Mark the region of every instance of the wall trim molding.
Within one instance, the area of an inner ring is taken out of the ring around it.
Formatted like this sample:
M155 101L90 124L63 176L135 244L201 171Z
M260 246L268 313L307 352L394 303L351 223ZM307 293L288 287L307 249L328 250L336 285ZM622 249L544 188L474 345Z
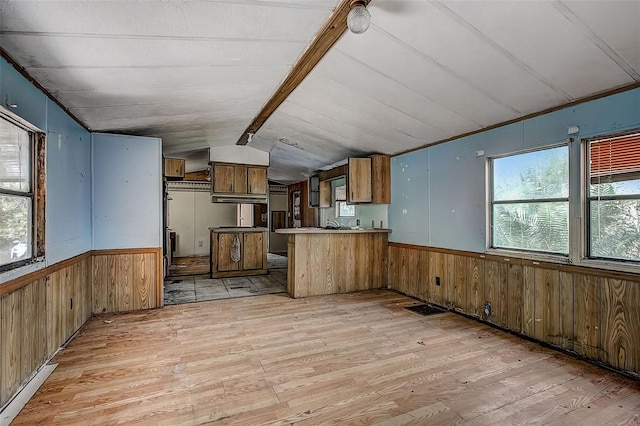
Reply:
M638 281L640 277L640 274L612 270L588 266L578 265L565 263L534 260L523 257L518 257L475 252L453 249L409 244L403 243L389 242L388 246L393 247L455 255L470 257L510 264L535 267L539 268L557 270L561 272L566 272L588 274L603 277L616 279Z

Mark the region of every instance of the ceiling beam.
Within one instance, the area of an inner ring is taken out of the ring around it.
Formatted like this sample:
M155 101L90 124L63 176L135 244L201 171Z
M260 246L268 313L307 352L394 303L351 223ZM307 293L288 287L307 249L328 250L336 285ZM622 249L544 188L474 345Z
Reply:
M247 145L249 138L249 133L255 134L275 111L300 84L344 33L347 29L347 16L349 12L351 0L341 0L329 18L315 36L307 48L299 58L275 92L237 141L237 145ZM367 5L372 0L363 0Z

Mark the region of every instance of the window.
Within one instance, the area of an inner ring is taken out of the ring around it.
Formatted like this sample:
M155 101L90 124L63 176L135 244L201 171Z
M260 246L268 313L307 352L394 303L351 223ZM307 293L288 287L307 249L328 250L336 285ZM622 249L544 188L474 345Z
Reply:
M336 202L336 213L337 217L354 217L355 215L355 205L350 205L348 204L344 201L340 201Z
M594 258L607 258L640 261L640 132L587 141L588 169L587 190L588 238L588 256Z
M11 114L0 111L0 271L29 263L34 257L44 255L44 185L38 182L44 182L44 136L40 133L36 133L33 129Z
M569 183L568 146L562 146L553 148L492 159L491 164L492 177L491 218L491 247L522 250L569 255Z
M355 205L351 205L347 204L346 200L347 196L346 189L346 185L335 186L336 213L336 217L355 217Z

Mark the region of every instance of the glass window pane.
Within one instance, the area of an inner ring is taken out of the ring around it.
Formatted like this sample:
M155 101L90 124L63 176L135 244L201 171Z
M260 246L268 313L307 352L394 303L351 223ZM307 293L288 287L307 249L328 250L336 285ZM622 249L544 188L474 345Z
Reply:
M568 147L564 146L555 148L506 157L493 159L493 200L500 201L554 198L567 198L569 193Z
M627 180L621 181L616 181L604 183L597 183L600 182L606 182L606 180L598 178L593 180L590 186L590 196L594 197L603 196L626 195L640 195L640 179Z
M493 206L493 247L521 249L555 253L568 254L569 238L568 213L568 202L543 202L537 203L500 204Z
M342 202L338 202L338 216L341 217L351 217L355 216L355 205L350 205L345 202L341 201Z
M28 132L5 120L0 120L0 188L25 192L30 192L31 184L31 166L30 143Z
M23 197L0 194L0 265L3 265L20 260L30 258L32 252L30 222L31 224L32 200L28 197Z
M590 206L590 212L591 256L631 260L640 260L640 200L612 200L608 201L591 201Z

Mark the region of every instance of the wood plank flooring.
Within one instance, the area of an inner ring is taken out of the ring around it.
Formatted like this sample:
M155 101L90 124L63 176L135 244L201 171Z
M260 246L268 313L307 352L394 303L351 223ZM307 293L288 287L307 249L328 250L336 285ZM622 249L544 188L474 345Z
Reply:
M586 425L640 424L640 383L451 313L422 317L403 308L418 302L387 290L358 293L294 299L281 294L171 306L164 309L93 317L53 361L60 364L15 420L15 425L126 424L197 425L210 423L251 425L375 424L577 424Z

